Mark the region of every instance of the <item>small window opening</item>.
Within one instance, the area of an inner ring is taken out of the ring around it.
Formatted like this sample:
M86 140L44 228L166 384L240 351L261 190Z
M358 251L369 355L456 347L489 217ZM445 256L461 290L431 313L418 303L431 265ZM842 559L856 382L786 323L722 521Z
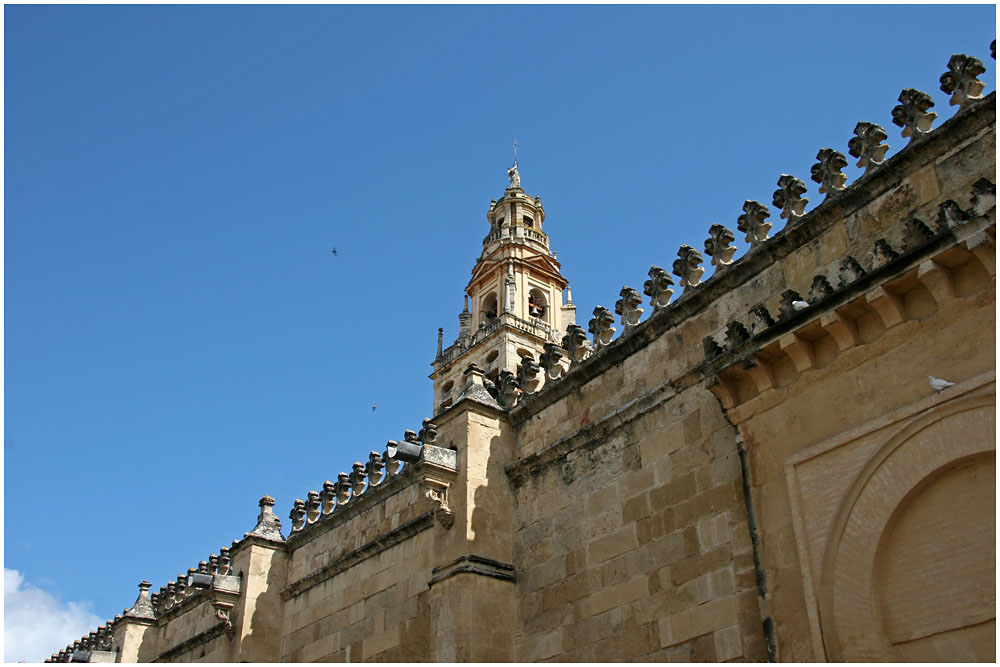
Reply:
M525 227L529 228L533 228L533 219L530 217L525 215L523 218L524 223Z
M493 362L498 356L498 351L494 350L489 353L486 358L485 361L487 365Z

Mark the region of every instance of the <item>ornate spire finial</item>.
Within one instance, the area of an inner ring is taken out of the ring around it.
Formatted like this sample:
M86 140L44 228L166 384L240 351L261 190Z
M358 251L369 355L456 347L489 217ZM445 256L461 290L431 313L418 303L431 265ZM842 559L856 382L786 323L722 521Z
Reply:
M155 612L149 596L150 581L143 580L139 585L140 592L138 597L133 605L129 610L125 612L125 616L132 618L151 619L155 618Z
M250 533L270 540L281 541L285 541L280 531L281 527L280 519L273 513L273 507L275 504L275 499L268 495L264 495L259 502L260 512L258 518L257 524Z
M514 160L513 165L507 172L510 183L507 189L513 189L515 188L520 189L521 186L517 160L517 147L518 149L516 138L513 145L514 155Z

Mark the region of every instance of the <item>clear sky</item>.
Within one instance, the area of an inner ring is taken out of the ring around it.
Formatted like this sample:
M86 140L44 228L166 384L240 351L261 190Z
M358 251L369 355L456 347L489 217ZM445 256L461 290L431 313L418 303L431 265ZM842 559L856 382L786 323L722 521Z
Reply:
M13 624L63 614L83 624L102 622L131 604L144 577L157 588L254 527L258 498L271 493L287 530L291 503L431 414L430 374L438 326L454 341L464 288L486 232L489 200L502 195L516 138L523 188L546 205L546 225L585 327L596 304L612 307L623 284L640 288L652 263L669 269L682 242L701 249L712 222L734 229L745 198L770 204L779 174L790 173L807 182L811 209L822 200L808 174L821 146L846 152L856 121L879 122L889 133L890 156L906 143L889 115L903 87L930 92L941 123L955 113L937 82L953 52L980 57L987 92L995 91L995 6L273 6L4 6L5 16L5 312L4 553L7 660L44 657L90 628L34 639Z

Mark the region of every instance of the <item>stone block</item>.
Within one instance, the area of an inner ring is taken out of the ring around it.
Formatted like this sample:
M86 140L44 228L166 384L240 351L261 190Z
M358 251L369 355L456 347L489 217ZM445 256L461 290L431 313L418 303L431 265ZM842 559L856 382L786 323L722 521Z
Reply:
M685 443L683 426L679 424L674 424L661 430L655 431L644 438L640 444L641 456L643 463L652 462L681 448Z
M653 511L669 507L686 500L693 496L697 491L696 479L693 472L688 473L674 477L670 482L663 486L650 491L650 504Z
M630 472L617 482L618 490L618 498L627 499L646 492L654 487L656 482L655 475L655 468L651 465L646 467L644 463L644 467Z
M940 188L934 164L928 166L912 174L908 180L916 196L917 202L920 206L934 200L940 196Z
M609 587L597 592L591 596L591 609L593 613L600 613L644 597L648 592L647 580L645 576L639 576L615 586Z
M594 565L599 564L613 557L635 548L638 544L634 525L628 525L612 534L594 539L587 546L588 565Z
M562 648L562 640L563 628L558 628L541 635L523 638L520 642L515 645L515 657L518 662L537 662L560 655Z
M623 503L621 513L621 519L622 523L628 523L637 521L650 515L649 504L646 494L642 494L629 499Z
M728 513L724 512L709 518L703 519L697 523L697 532L700 547L702 551L709 551L720 545L729 542L729 518Z

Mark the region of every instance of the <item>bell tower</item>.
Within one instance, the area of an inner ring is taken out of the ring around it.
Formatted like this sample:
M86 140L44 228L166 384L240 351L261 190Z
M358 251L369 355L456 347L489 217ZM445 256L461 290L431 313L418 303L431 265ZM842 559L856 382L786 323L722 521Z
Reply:
M442 349L443 332L439 331L438 351L430 378L434 381L434 415L445 409L465 390L463 373L473 362L483 371L486 378L495 382L502 370L516 373L522 357L529 355L538 361L546 342L559 343L568 325L575 323L575 309L569 287L543 228L545 214L540 197L531 197L522 189L516 156L516 141L514 165L507 171L509 182L501 199L491 201L486 215L490 230L482 242L482 252L472 270L472 276L465 289L465 306L459 317L459 336L452 345Z

